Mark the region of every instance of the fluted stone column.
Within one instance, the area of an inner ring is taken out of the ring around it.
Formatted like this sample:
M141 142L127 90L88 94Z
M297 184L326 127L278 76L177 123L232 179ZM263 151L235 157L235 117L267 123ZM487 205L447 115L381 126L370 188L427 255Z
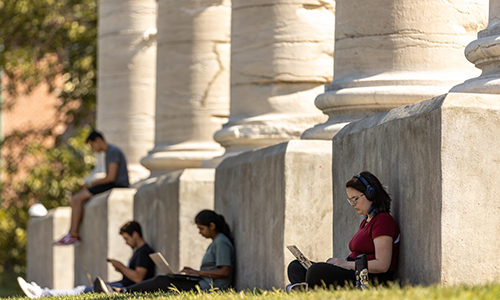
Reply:
M158 0L158 49L155 145L153 150L142 160L142 164L154 173L158 173L178 169L199 167L204 160L210 159L221 154L224 150L213 139L213 134L220 129L228 116L229 94L229 69L231 1L188 0L184 1Z
M479 77L468 80L462 84L453 87L450 91L455 92L481 93L496 94L500 94L500 1L496 0L489 0L489 22L487 28L478 33L478 38L469 44L465 51L466 58L478 68L482 70L482 73Z
M421 101L447 92L452 86L469 78L477 76L478 72L463 57L463 49L473 39L476 32L485 27L487 2L482 0L425 1L405 0L360 0L356 1L338 0L336 8L336 31L334 79L326 88L325 93L316 97L316 106L329 116L328 121L306 131L302 137L309 139L330 139L347 123L392 108Z
M154 146L155 91L156 69L156 42L154 36L156 32L156 0L101 0L99 6L98 65L99 74L97 100L98 100L97 123L99 129L104 132L106 139L111 143L118 145L126 154L131 182L137 181L148 176L150 172L140 164L140 160Z
M297 139L305 129L327 119L314 105L314 98L324 91L324 84L331 81L333 72L333 47L335 2L331 0L232 0L231 60L231 100L229 121L215 136L215 140L226 148L226 156L258 147L271 145L292 139Z

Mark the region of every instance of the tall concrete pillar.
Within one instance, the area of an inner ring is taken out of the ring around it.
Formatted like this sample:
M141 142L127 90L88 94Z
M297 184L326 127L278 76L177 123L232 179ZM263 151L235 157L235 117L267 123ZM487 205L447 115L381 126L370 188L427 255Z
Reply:
M156 32L156 0L101 0L99 5L98 64L99 73L97 98L98 102L97 119L97 127L105 133L105 138L111 143L118 145L126 154L131 182L137 181L148 176L150 172L140 164L140 160L154 145L155 92L156 70L156 42L154 36Z
M155 145L153 150L142 160L142 164L154 173L161 173L170 170L199 167L204 160L210 159L221 154L224 150L213 139L214 133L221 128L228 115L229 95L229 70L231 1L189 0L184 1L158 0L158 49Z
M479 77L468 80L462 84L453 87L450 91L455 92L481 93L496 94L500 94L500 44L499 40L500 34L500 1L496 0L489 0L489 22L487 28L479 32L477 40L472 41L467 47L465 51L466 58L478 68L483 71Z
M329 116L328 121L304 132L302 138L311 139L331 139L343 126L352 121L400 106L417 102L445 93L454 85L479 74L463 57L463 49L473 39L476 31L485 27L487 4L486 0L421 1L409 0L362 0L356 1L338 0L336 8L336 20L335 65L333 82L326 86L326 92L316 97L316 106Z
M215 140L226 148L226 157L236 153L293 139L298 139L305 129L327 119L314 105L314 98L324 90L323 85L331 81L333 73L334 0L232 0L231 61L231 101L229 122L215 134Z

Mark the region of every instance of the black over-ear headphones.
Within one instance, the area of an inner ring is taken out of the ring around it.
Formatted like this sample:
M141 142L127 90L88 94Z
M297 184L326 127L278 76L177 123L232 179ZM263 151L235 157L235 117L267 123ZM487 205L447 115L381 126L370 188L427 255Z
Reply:
M368 200L372 201L372 197L374 196L375 188L369 184L367 180L360 175L358 174L354 175L354 177L358 178L366 187L366 189L364 193Z

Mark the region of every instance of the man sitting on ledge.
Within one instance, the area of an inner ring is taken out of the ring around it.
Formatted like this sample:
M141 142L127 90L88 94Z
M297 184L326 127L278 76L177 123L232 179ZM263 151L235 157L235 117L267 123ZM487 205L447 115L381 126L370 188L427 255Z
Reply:
M129 261L128 267L116 260L112 259L107 259L117 271L123 274L122 281L108 283L109 286L120 288L127 287L132 285L154 277L155 273L155 264L148 255L154 252L144 240L142 236L142 230L140 224L135 221L129 221L121 227L120 232L127 245L134 249L133 255ZM47 288L42 288L34 282L30 283L26 282L23 278L18 277L18 282L23 291L30 299L45 297L75 295L93 292L93 286L78 286L70 290L54 290Z
M80 243L79 229L83 214L84 205L92 196L109 190L115 188L125 188L129 187L129 180L126 160L124 154L117 146L107 143L101 133L97 131L93 131L88 135L87 142L95 152L105 152L106 175L105 178L89 181L83 184L82 190L72 196L70 203L72 209L71 222L69 233L59 240L53 243L57 245L76 245Z

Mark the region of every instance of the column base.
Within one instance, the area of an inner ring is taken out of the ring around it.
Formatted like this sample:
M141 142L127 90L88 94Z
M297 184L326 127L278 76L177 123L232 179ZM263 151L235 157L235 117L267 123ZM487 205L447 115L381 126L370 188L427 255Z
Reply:
M52 242L67 234L70 226L71 210L69 207L60 207L50 210L46 216L38 218L30 218L27 230L27 282L33 281L43 287L47 287L53 289L72 289L74 286L74 275L73 271L74 261L74 247L68 246L67 247L55 246Z
M134 207L134 218L142 225L144 238L155 250L161 252L174 270L179 270L186 265L198 269L206 250L211 241L200 236L197 228L194 223L195 216L203 209L213 210L213 204L215 169L185 169L176 171L171 171L161 176L148 179L138 190L135 196Z
M399 86L388 80L375 80L371 81L362 81L356 84L388 84L380 86L362 86L341 88L336 90L329 90L317 97L315 101L316 106L330 117L326 123L317 125L305 131L300 138L304 139L314 139L331 140L335 134L347 124L394 108L418 102L447 92L456 81L449 82L449 85L435 86L427 86L425 81L418 85L418 81L414 84ZM326 88L332 88L339 84L334 82ZM407 83L411 83L410 79Z
M489 200L497 191L498 178L500 174L500 140L496 137L500 131L500 96L494 95L449 93L429 100L391 110L347 125L333 138L333 196L335 209L333 215L334 257L345 257L349 252L347 245L359 226L361 219L345 202L345 182L355 174L363 170L368 170L375 174L387 188L392 200L391 212L401 228L401 244L397 279L414 284L481 284L496 280L500 277L500 269L493 267L500 264L500 259L496 253L500 245L497 234L500 227L500 207ZM483 255L472 264L463 257L477 257L477 252Z
M141 160L141 164L151 171L151 176L154 177L166 172L188 168L199 168L205 160L209 160L213 158L221 155L224 153L224 149L217 144L214 144L217 146L204 150L201 148L196 149L195 147L187 149L168 149L168 147L164 147L164 149L155 149L149 153L150 154Z
M225 217L234 234L235 246L237 250L236 277L236 286L237 290L258 288L263 289L283 288L288 282L286 271L287 266L294 258L285 246L295 244L312 260L322 261L331 256L332 240L332 228L331 141L311 141L295 140L265 148L247 152L226 159L217 167L215 187L215 209Z
M115 188L110 191L96 195L88 201L84 208L84 213L80 233L82 239L82 243L75 247L75 265L74 269L75 279L75 286L80 285L90 285L84 269L84 265L93 277L99 276L107 282L118 281L122 279L122 274L115 271L111 264L105 262L107 258L111 258L116 259L126 264L132 255L132 250L129 246L125 244L122 237L119 233L120 227L128 221L133 220L133 202L136 189L128 188Z

